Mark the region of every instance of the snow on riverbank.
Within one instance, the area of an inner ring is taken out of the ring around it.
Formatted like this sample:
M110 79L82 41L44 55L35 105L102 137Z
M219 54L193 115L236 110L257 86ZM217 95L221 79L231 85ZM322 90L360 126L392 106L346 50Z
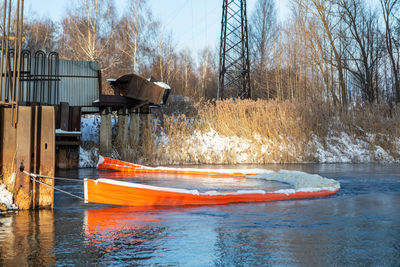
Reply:
M255 134L252 139L235 136L223 136L211 128L208 132L202 132L195 131L190 135L168 137L164 134L158 135L153 134L155 152L154 162L145 162L156 164L222 164L269 163L296 163L307 162L330 163L361 163L378 162L385 163L400 162L400 138L392 140L387 138L393 145L389 146L397 148L395 152L386 150L376 142L377 135L367 134L363 137L351 136L345 132L337 133L332 132L327 136L323 138L313 135L311 140L305 145L288 136L283 137L279 136L280 141L273 141ZM98 159L98 140L100 120L99 116L94 116L82 119L82 141L94 144L80 149L80 167L95 167ZM112 125L115 126L115 120Z
M317 136L313 135L313 140L310 145L315 147L315 153L314 155L318 163L355 163L378 162L399 162L398 158L396 159L392 156L380 146L374 144L372 135L368 135L370 140L364 140L360 138L350 136L343 132L338 136L330 135L322 142ZM397 147L400 147L400 139L393 140ZM324 146L323 143L327 145Z
M216 163L231 163L235 164L248 163L298 163L307 162L330 163L367 163L374 162L387 163L400 162L399 158L400 148L400 139L396 139L392 141L398 152L396 157L392 156L391 153L375 143L375 137L367 134L367 138L363 138L349 135L343 132L339 134L331 134L325 138L321 139L314 135L311 141L306 145L304 150L297 149L303 144L294 142L292 138L288 137L283 138L281 143L274 142L263 137L256 136L252 139L222 136L212 129L208 132L204 133L195 132L180 144L180 150L174 150L169 147L171 140L164 136L155 139L156 147L163 148L161 153L168 154L170 159L169 164L178 164L188 158L194 163L205 163L209 164Z
M16 209L17 209L17 207L14 203L13 205L13 197L12 193L11 193L7 190L5 185L3 184L1 184L0 187L0 203L5 204L9 210Z

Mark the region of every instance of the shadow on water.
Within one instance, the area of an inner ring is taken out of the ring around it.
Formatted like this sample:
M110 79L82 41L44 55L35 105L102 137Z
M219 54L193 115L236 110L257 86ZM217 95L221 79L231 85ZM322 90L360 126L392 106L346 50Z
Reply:
M284 169L305 171L340 180L343 189L337 195L319 199L216 206L157 208L150 209L126 207L115 207L93 204L85 205L79 200L57 193L54 211L43 210L19 213L15 215L0 216L0 265L9 266L89 265L104 266L164 265L175 266L263 266L267 265L340 266L344 265L359 266L379 265L384 266L396 266L400 261L400 165L354 165L350 164L328 165L283 165ZM93 178L104 177L120 179L138 179L121 174L91 170L70 170L57 173L58 176L79 178L77 183L67 181L57 182L57 187L79 195L83 194L81 179L85 177Z

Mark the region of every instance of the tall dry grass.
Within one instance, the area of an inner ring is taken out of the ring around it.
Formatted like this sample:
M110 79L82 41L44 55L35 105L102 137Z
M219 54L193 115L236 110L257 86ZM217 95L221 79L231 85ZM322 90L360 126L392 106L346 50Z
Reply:
M368 143L372 150L377 146L381 147L396 159L400 158L399 144L393 141L400 136L400 107L384 105L355 105L346 108L333 106L323 102L303 102L252 100L227 100L223 101L197 103L194 107L195 111L189 116L183 114L163 116L158 119L158 123L148 124L144 129L140 157L132 160L149 164L165 164L238 163L238 153L246 153L252 156L245 162L241 159L241 163L270 163L311 162L315 161L313 141L316 136L322 143L329 136L339 136L342 132L355 139L361 139ZM199 142L195 137L213 130L220 136L239 143L243 141L252 145L244 149L227 143L226 149L220 149L218 153L211 147ZM193 146L203 146L207 149L197 149Z

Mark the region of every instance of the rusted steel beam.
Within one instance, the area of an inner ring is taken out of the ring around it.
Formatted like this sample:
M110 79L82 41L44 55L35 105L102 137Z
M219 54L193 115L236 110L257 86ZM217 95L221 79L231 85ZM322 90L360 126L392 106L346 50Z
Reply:
M44 176L54 177L55 173L55 111L54 107L48 106L43 106L41 114L41 131L40 154L40 174ZM39 188L39 192L38 207L43 208L53 208L54 204L54 189L51 188L40 183ZM49 179L41 178L40 180L44 183L49 185L54 186L54 179Z
M33 164L32 162L33 167L32 172L37 174L40 170L40 139L41 133L40 135L41 129L41 107L37 106L36 105L33 109L34 114L33 116L33 120L34 120L32 129L33 133L32 132L33 140ZM38 183L33 183L32 188L32 202L33 208L37 208L37 200L39 197Z
M64 131L68 131L69 129L69 122L70 108L68 103L66 102L61 102L60 105L60 129Z
M2 112L0 114L0 120L2 131L0 142L3 146L0 146L0 154L2 154L2 161L1 161L3 177L3 181L9 191L12 192L14 191L16 164L15 166L16 144L16 128L10 124L11 118L11 108L2 108Z
M16 149L15 153L16 171L16 175L14 193L14 201L20 209L28 209L32 208L32 184L29 176L20 171L20 165L24 166L24 170L29 171L31 170L32 135L32 107L24 107L20 106L18 109L19 115L19 119L17 123L16 132Z
M70 107L70 113L69 118L70 116L69 130L72 131L80 131L81 127L81 116L82 114L81 107Z
M0 183L2 183L3 177L3 168L2 164L3 160L2 156L3 138L3 107L0 107Z
M93 106L107 107L124 107L133 108L144 104L148 104L148 102L144 102L139 100L134 100L126 97L115 95L100 95L100 100L99 102L95 102L94 101Z
M62 140L60 141L56 141L56 146L78 146L80 145L80 141L66 141Z

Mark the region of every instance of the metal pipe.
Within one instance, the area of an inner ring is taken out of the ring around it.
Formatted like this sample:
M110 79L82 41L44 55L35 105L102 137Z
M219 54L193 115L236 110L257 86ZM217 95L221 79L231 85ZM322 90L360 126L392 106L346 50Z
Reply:
M18 72L17 74L16 95L16 104L15 102L16 108L16 117L14 123L14 125L16 125L18 121L18 113L19 99L20 83L21 63L21 58L22 42L23 22L23 16L24 0L21 0L21 15L20 17L18 12L18 17L17 24L18 24L17 28L17 32L18 52L18 57L17 68ZM19 9L19 4L20 6L19 0L18 3L18 11Z
M9 54L8 56L9 50L9 41L7 37L6 44L6 49L5 54L6 60L5 64L6 68L5 89L7 93L8 92L7 87L7 82L9 82L9 78L11 73L9 62ZM11 0L9 0L8 14L7 23L7 27L6 36L4 36L5 39L7 35L8 37L10 33L11 13Z
M16 65L17 57L17 40L14 40L14 50L13 59L13 63L12 82L13 80L12 87L12 100L14 103L16 92L15 93L16 86L16 79L17 63ZM19 26L18 28L19 21L19 17L20 1L18 0L17 3L17 8L15 12L16 16L16 20L15 24L16 28L16 36L18 39L19 31Z
M3 3L4 8L3 17L3 22L2 26L3 30L3 37L1 41L1 51L0 70L1 76L0 83L0 100L6 100L4 99L3 98L3 74L4 56L7 54L4 54L4 43L6 31L5 31L7 11L7 0L4 0L4 5ZM5 98L5 95L4 96Z

